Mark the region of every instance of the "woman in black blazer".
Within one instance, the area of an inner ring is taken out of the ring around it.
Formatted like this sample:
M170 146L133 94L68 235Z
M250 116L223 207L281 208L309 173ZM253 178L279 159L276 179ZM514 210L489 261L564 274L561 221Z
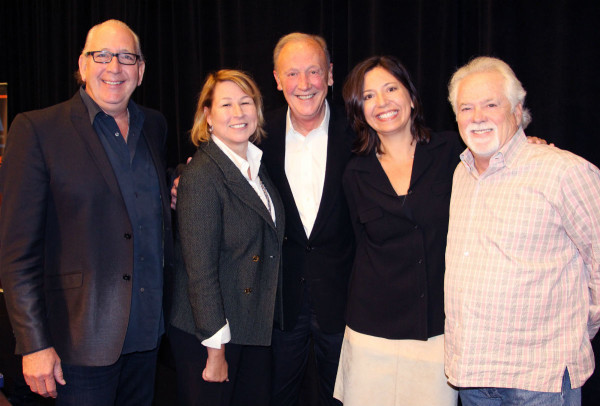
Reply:
M174 298L171 318L170 337L177 369L178 405L268 405L270 389L270 340L275 313L280 314L281 308L278 293L281 275L281 249L283 238L284 216L282 203L261 162L262 153L252 142L259 142L263 133L262 101L258 88L249 76L239 71L221 70L208 76L200 95L191 138L198 150L181 175L177 195L178 233L182 256L175 278Z
M445 382L443 353L444 310L443 285L445 264L444 260L452 179L463 148L457 133L432 133L425 127L419 97L406 69L394 57L372 57L357 65L349 75L343 90L349 120L357 134L353 157L346 167L343 182L355 234L357 248L349 289L347 312L347 324L334 395L346 405L456 405L457 393Z

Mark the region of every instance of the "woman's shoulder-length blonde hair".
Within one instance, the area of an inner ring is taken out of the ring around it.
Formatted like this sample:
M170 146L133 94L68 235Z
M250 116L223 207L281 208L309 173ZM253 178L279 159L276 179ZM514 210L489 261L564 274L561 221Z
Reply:
M254 134L250 137L250 141L258 145L265 135L262 97L259 88L249 74L238 70L223 69L218 71L210 73L207 77L199 96L193 127L191 131L191 142L198 147L201 143L209 141L210 137L209 127L206 116L204 112L206 106L209 110L212 106L215 86L219 83L227 81L231 81L240 87L242 91L252 98L256 107L257 115L257 128Z

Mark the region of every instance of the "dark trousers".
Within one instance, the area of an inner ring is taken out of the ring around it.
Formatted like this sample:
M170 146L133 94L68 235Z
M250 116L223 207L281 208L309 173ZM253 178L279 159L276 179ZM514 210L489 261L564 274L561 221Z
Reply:
M170 325L169 332L169 337L175 362L177 377L178 406L268 406L270 397L271 365L271 347L233 344L229 343L225 345L225 357L228 364L228 374L229 382L217 383L205 382L202 377L202 373L206 365L208 354L207 350L195 336Z
M298 402L303 378L305 373L311 345L314 345L314 350L319 386L319 400L321 405L342 405L339 401L333 398L333 391L336 377L343 338L343 332L331 334L324 333L319 326L314 313L311 309L306 293L303 306L295 327L290 331L283 331L275 327L273 331L272 341L273 357L273 379L272 406L295 406Z
M158 348L150 351L129 353L120 356L116 363L108 366L93 367L62 364L63 373L66 385L57 384L57 393L56 406L135 406L139 405L150 406L153 400Z

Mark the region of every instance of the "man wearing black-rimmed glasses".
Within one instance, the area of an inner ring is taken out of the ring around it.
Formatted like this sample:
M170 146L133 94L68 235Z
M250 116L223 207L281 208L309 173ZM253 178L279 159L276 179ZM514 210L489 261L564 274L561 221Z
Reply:
M17 353L23 354L23 374L32 390L44 396L57 397L57 405L151 405L158 343L163 332L163 272L170 268L172 247L169 204L163 155L166 136L166 121L160 113L137 105L129 98L142 81L145 65L137 35L123 22L110 20L91 28L79 61L80 90L71 100L45 109L19 114L11 125L0 171L0 192L4 198L0 212L0 275L17 344Z

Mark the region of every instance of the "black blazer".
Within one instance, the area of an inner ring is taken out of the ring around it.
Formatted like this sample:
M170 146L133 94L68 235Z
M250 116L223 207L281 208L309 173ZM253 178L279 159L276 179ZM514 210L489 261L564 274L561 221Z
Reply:
M270 345L274 314L282 307L275 305L281 271L281 247L284 235L285 221L283 203L262 164L258 174L272 200L276 218L276 226L264 204L237 167L213 141L202 143L182 174L179 183L177 207L178 226L184 262L177 264L175 291L171 324L196 337L201 341L211 337L229 321L232 343L246 345Z
M443 287L450 198L453 174L463 147L457 134L452 132L437 134L433 132L429 144L417 144L408 194L404 196L397 196L374 152L366 156L356 156L349 162L344 175L343 183L349 206L356 238L357 249L350 283L347 315L349 327L364 334L393 339L414 339L423 340L444 333L444 306Z
M104 149L90 122L89 114L78 92L71 100L45 109L19 114L12 123L0 174L0 191L4 197L0 211L0 274L5 292L5 297L17 343L16 353L28 353L53 346L64 363L94 366L113 364L121 353L129 318L132 286L133 248L132 228L118 183ZM140 107L146 115L142 133L147 143L158 174L166 174L163 154L166 137L166 123L161 113ZM159 176L160 190L163 203L164 245L165 270L170 271L172 264L172 238L167 177Z
M328 333L342 332L345 326L344 316L347 294L347 285L354 253L353 235L347 206L341 185L341 180L345 166L351 155L351 150L354 134L348 125L342 109L330 105L331 111L328 132L327 160L323 194L317 216L310 237L306 236L285 171L285 139L287 107L268 114L266 118L267 137L260 145L264 153L263 160L274 183L278 189L284 204L286 215L286 227L283 248L283 284L282 289L283 311L283 319L279 321L279 327L285 330L290 330L295 326L302 303L302 296L306 283L311 301L321 329Z

